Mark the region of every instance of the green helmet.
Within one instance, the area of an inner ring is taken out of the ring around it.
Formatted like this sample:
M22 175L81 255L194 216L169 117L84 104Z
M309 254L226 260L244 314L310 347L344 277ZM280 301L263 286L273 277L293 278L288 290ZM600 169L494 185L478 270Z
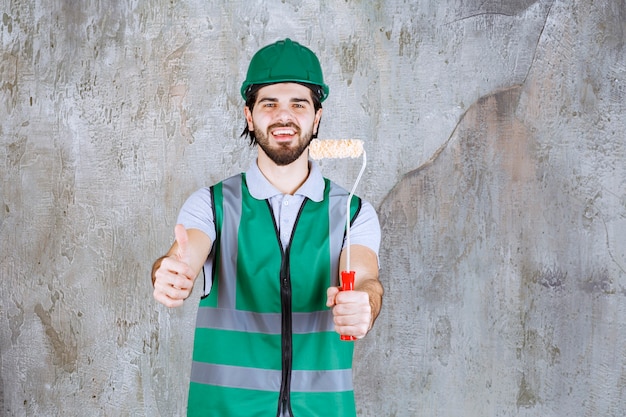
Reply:
M305 83L319 86L320 101L324 101L328 95L330 89L323 81L323 76L321 66L317 57L311 50L288 38L266 46L261 49L253 56L248 69L246 79L243 83L240 91L242 96L246 101L248 90L252 85L291 82Z

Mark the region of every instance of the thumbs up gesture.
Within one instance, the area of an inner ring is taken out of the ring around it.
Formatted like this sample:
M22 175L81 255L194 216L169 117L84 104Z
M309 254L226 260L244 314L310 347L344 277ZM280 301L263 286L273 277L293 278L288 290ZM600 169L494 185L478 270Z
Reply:
M156 300L166 306L171 308L180 306L190 294L197 274L190 265L191 261L191 253L189 245L189 237L187 231L183 225L178 224L175 228L175 241L167 255L157 260L153 267L153 282L154 288L153 295Z

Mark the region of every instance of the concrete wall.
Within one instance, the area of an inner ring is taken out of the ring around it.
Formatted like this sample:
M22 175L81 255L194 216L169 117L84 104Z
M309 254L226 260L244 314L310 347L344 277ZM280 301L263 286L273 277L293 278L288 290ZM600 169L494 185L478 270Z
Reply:
M0 410L6 416L178 416L184 414L196 302L171 311L153 302L148 278L151 262L170 246L177 210L191 191L246 168L255 154L239 136L244 122L238 89L251 55L261 46L288 35L318 52L331 90L319 135L324 138L364 138L369 166L358 191L378 208L382 220L381 276L387 290L384 309L371 335L357 344L355 385L360 416L622 416L626 407L626 103L626 2L622 1L347 0L315 2L298 0L236 1L0 1ZM326 174L349 187L358 170L358 162L324 163Z

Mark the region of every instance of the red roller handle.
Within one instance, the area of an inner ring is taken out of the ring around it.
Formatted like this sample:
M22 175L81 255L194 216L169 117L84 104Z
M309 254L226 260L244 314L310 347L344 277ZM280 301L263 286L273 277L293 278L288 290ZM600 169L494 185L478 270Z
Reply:
M341 271L341 284L340 291L349 291L354 290L355 271ZM339 339L346 341L352 341L357 340L355 336L341 335Z

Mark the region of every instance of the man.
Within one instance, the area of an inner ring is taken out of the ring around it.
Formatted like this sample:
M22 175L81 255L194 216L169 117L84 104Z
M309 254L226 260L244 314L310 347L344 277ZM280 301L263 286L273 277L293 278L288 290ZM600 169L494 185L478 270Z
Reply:
M197 276L204 270L204 288L197 317L188 407L188 416L356 416L352 380L353 342L341 341L337 333L363 338L371 328L381 308L383 289L378 277L379 224L373 206L355 196L351 202L351 269L356 272L354 291L339 291L338 274L345 264L344 245L347 192L322 176L317 165L308 159L308 145L317 134L322 112L321 102L329 95L318 59L312 51L288 39L261 48L252 59L241 92L245 101L246 134L253 145L258 145L258 158L248 171L196 192L186 201L180 212L171 249L153 265L152 274L155 299L168 307L180 306L189 296Z

